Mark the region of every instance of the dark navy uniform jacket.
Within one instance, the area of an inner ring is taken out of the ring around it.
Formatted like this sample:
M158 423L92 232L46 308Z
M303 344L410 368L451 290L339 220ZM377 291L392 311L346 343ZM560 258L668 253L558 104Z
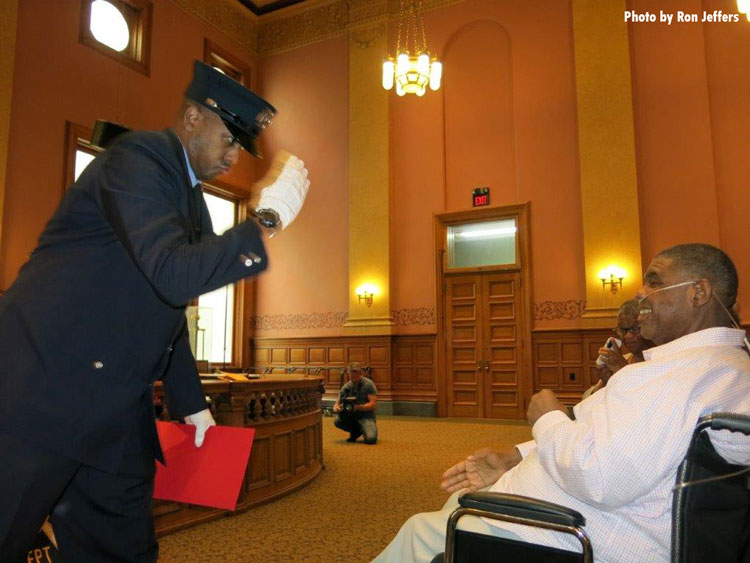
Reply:
M41 235L39 243L12 286L0 299L0 430L97 468L113 472L137 470L140 464L153 471L153 458L162 456L156 438L152 402L152 382L163 378L170 414L179 418L207 407L187 337L185 306L192 298L266 269L268 262L258 227L251 221L242 222L220 236L215 236L201 191L190 186L183 148L175 133L169 131L128 133L90 164L66 195ZM247 267L245 256L258 255L260 262Z

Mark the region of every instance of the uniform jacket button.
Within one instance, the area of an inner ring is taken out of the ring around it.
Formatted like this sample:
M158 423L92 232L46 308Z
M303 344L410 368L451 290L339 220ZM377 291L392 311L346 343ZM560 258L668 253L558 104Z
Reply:
M102 369L104 366L103 362L99 361L94 361L93 363L93 367L96 369Z
M168 346L167 350L170 354L173 350L173 346L171 344L170 346Z

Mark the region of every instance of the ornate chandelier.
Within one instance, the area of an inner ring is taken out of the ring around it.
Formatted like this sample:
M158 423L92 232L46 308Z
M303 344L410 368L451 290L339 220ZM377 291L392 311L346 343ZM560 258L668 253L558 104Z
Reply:
M414 94L418 96L423 96L428 84L432 90L439 90L442 74L442 63L435 57L431 57L426 45L426 40L421 10L421 0L401 0L401 5L395 58L390 56L383 62L382 83L384 89L390 90L395 86L397 95ZM403 49L401 44L402 36L402 30L405 30Z

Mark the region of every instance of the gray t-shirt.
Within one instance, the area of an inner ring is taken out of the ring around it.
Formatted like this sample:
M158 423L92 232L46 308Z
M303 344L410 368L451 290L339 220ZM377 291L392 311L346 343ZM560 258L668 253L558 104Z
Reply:
M355 404L359 405L369 403L368 395L377 395L377 390L373 381L368 378L363 376L355 385L350 381L344 384L339 393L339 402L343 403L344 398L351 396L356 396ZM356 412L357 417L364 418L375 418L375 411L364 411L362 412Z

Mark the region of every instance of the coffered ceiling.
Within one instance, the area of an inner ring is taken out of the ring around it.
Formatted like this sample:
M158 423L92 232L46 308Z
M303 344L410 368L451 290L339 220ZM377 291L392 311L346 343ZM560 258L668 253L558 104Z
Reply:
M236 0L241 4L257 16L274 12L293 5L302 4L310 0Z

